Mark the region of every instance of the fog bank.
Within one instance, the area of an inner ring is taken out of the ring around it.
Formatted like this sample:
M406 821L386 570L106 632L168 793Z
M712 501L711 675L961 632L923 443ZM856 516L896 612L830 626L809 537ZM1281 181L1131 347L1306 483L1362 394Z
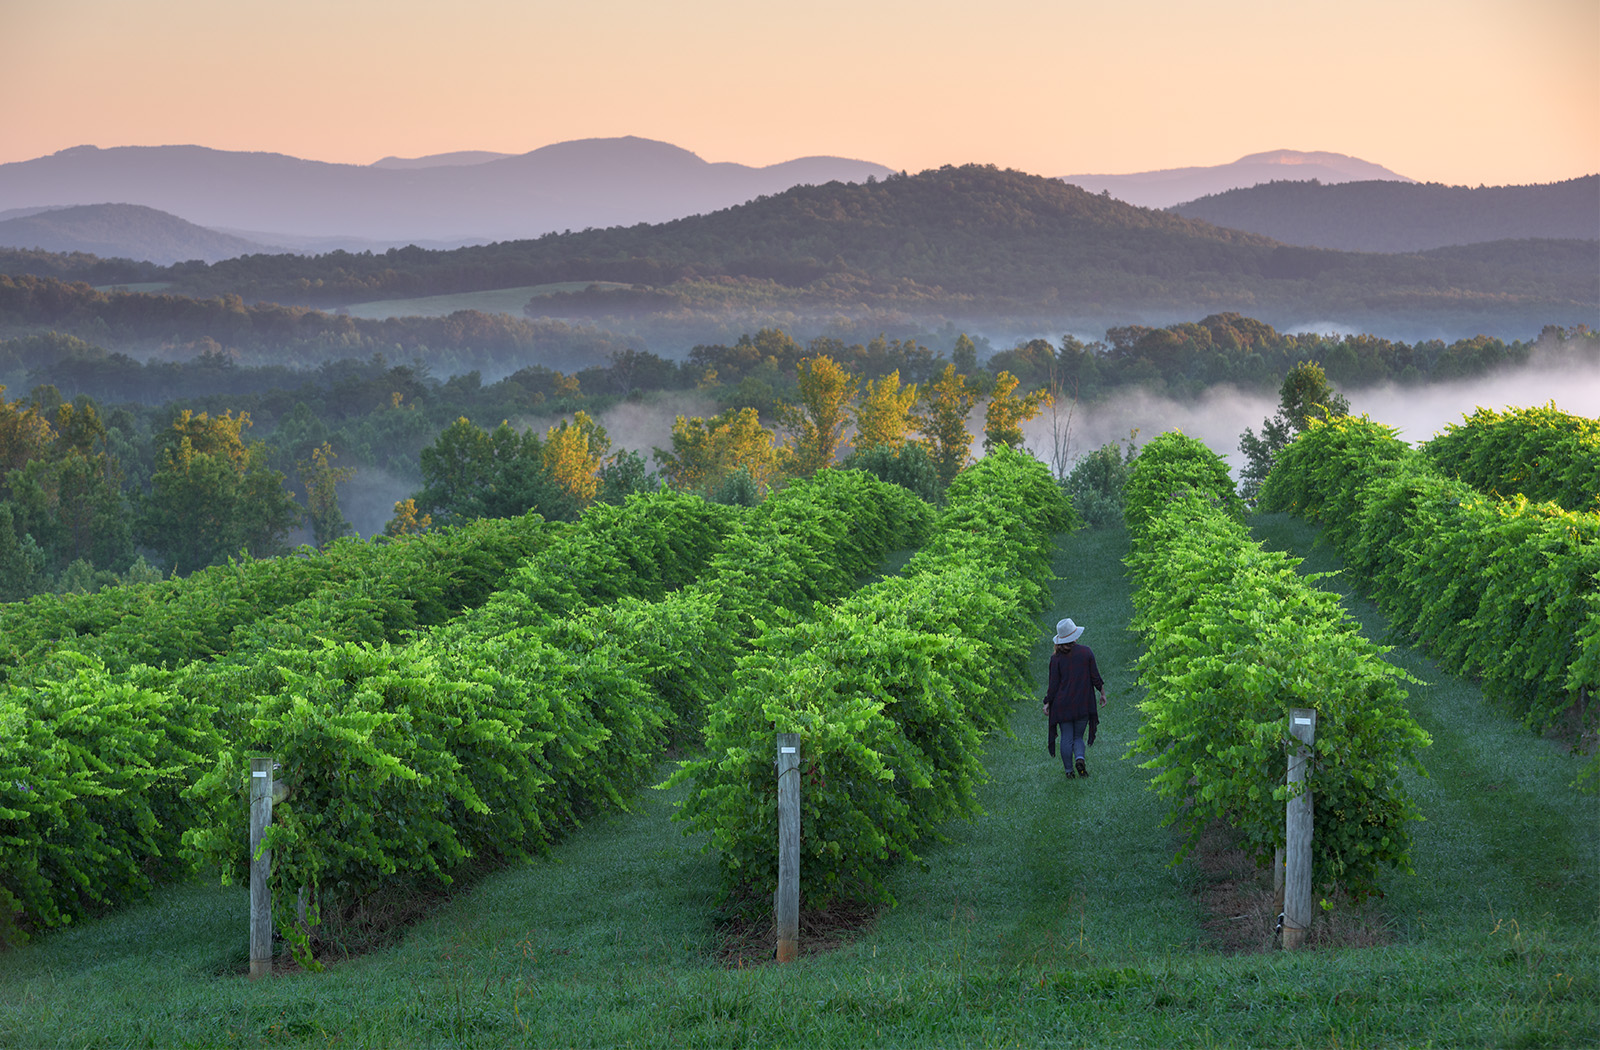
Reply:
M1413 386L1392 385L1340 390L1350 400L1351 412L1397 429L1400 438L1414 445L1426 442L1480 407L1495 410L1543 406L1553 401L1558 409L1574 415L1600 419L1600 360L1543 357L1518 370L1462 381ZM1120 395L1102 403L1077 406L1072 413L1069 460L1073 462L1109 442L1125 442L1136 427L1140 446L1165 430L1178 430L1201 441L1227 460L1236 477L1244 459L1238 449L1240 436L1247 426L1260 433L1263 421L1278 412L1278 397L1217 386L1197 400L1182 401L1140 390ZM1025 425L1026 448L1048 463L1053 437L1048 414Z

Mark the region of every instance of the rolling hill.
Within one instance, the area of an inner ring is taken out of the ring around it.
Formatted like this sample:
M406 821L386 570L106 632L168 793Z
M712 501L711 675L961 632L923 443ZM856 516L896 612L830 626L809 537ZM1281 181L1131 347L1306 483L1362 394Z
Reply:
M984 166L965 166L859 184L806 185L728 209L651 226L618 227L440 252L407 249L380 254L230 260L179 275L179 286L200 294L222 294L324 305L569 281L607 281L641 285L641 305L658 312L671 307L708 309L719 301L766 302L811 310L885 306L931 313L1058 312L1141 309L1352 312L1474 310L1547 312L1552 323L1591 323L1600 299L1600 282L1582 241L1517 241L1456 256L1358 254L1303 248L1162 211L1139 208L1052 179ZM607 293L588 303L571 296L561 306L588 317L627 310L617 295Z
M1174 214L1264 235L1289 244L1359 252L1406 252L1502 240L1534 238L1600 240L1600 174L1550 184L1474 188L1433 184L1364 181L1327 185L1316 182L1279 181L1207 196L1168 209Z
M211 262L252 253L282 251L281 247L266 245L190 223L174 215L142 205L109 203L52 208L0 221L0 246L62 253L83 252L102 257L150 261L165 265L196 259Z
M679 342L740 317L757 327L778 316L823 321L892 315L922 323L1015 321L1055 328L1061 318L1171 319L1233 310L1278 325L1325 319L1372 330L1528 334L1548 324L1600 326L1600 278L1592 240L1522 239L1407 254L1354 253L1296 246L1163 211L1140 208L1051 179L987 166L965 166L865 182L804 185L715 212L653 225L620 226L440 251L411 247L379 253L257 256L173 267L142 279L169 282L169 292L201 297L229 296L325 309L394 300L570 283L581 290L533 298L528 309L538 318L596 323L622 332L669 325ZM65 280L94 260L0 252L0 272L33 272L46 263Z
M1316 151L1277 150L1251 154L1224 165L1175 168L1128 174L1083 174L1063 176L1064 181L1096 193L1104 191L1121 201L1144 207L1167 208L1200 197L1274 181L1293 180L1318 180L1324 183L1374 180L1413 181L1378 164L1336 153Z

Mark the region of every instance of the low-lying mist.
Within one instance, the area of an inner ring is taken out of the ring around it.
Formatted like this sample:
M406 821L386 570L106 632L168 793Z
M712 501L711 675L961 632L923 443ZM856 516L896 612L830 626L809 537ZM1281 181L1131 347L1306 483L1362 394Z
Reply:
M1137 429L1136 445L1174 428L1203 442L1226 460L1236 476L1242 464L1238 441L1246 426L1260 432L1263 421L1278 412L1278 397L1224 386L1210 389L1198 399L1183 401L1137 389L1094 404L1061 405L1053 422L1049 412L1024 425L1025 448L1051 465L1056 429L1064 433L1068 465L1107 443L1125 443ZM1353 413L1396 428L1403 440L1419 445L1479 408L1535 407L1554 401L1558 409L1576 415L1600 418L1600 361L1544 358L1521 369L1465 381L1413 386L1388 385L1344 390ZM670 448L672 425L677 415L710 417L719 406L704 394L684 392L645 401L620 403L596 415L616 450L635 450L653 467L653 448ZM363 538L379 533L392 516L394 503L414 494L420 483L414 479L373 468L363 469L339 490L342 510ZM531 416L511 421L518 428L542 433L565 417ZM974 454L981 454L982 405L970 416Z
M1553 401L1558 409L1574 415L1600 418L1600 361L1544 358L1521 369L1468 380L1415 386L1386 385L1340 391L1350 400L1351 413L1396 428L1400 438L1414 445L1426 442L1480 407L1499 411L1512 407L1537 407ZM1278 397L1223 386L1212 388L1196 400L1182 401L1138 389L1092 405L1079 405L1071 410L1069 461L1073 461L1109 442L1125 442L1136 427L1138 445L1163 432L1175 429L1201 441L1227 460L1236 477L1243 460L1238 441L1246 426L1260 433L1263 421L1278 412ZM1024 426L1027 449L1048 463L1055 440L1048 413ZM1056 414L1064 429L1067 413L1064 409Z

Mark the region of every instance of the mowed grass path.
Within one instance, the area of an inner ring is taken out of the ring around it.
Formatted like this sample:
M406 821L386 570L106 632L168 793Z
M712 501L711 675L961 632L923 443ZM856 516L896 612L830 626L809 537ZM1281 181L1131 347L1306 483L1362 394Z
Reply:
M1136 642L1124 629L1131 612L1121 562L1126 535L1114 530L1062 538L1053 606L1040 614L1031 696L1018 698L1010 736L989 741L983 818L956 825L892 880L898 902L845 947L788 964L727 968L717 957L715 861L671 822L672 795L647 791L632 813L608 816L575 833L540 861L490 876L410 931L399 946L313 974L292 974L253 984L231 973L244 958L245 894L202 883L165 889L150 903L0 956L0 1045L637 1046L1585 1046L1600 1043L1596 801L1567 789L1576 762L1485 707L1472 685L1417 670L1434 685L1412 691L1419 717L1436 735L1428 777L1412 784L1429 820L1418 832L1415 876L1393 876L1385 903L1398 939L1387 948L1223 956L1202 930L1192 868L1168 866L1175 841L1137 763L1121 757L1137 729ZM1063 615L1085 624L1110 692L1087 781L1068 781L1046 752L1040 707L1054 621ZM1278 543L1308 548L1313 533L1291 522L1266 523Z

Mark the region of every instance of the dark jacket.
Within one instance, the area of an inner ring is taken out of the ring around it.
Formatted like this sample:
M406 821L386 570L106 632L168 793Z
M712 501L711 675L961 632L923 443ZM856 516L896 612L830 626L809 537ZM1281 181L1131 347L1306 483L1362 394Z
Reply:
M1052 725L1087 718L1097 721L1096 692L1104 689L1104 682L1098 670L1093 651L1081 643L1073 643L1065 653L1058 652L1052 655L1049 671L1049 681L1045 701L1049 708L1049 720Z

